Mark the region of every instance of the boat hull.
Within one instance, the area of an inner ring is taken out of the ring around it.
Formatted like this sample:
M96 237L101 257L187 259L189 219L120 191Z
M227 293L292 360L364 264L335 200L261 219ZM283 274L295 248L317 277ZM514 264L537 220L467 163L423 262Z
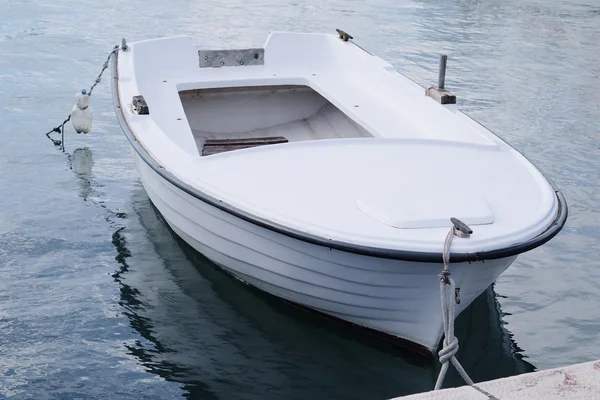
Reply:
M270 230L240 218L188 194L165 179L146 163L138 154L134 153L136 166L146 193L174 232L195 249L228 272L247 283L268 293L319 312L372 330L397 340L399 344L429 356L435 352L443 333L438 274L443 267L441 263L396 260L352 253L307 242ZM510 266L516 256L491 260L451 264L452 276L460 290L460 303L457 307L457 316L504 271Z

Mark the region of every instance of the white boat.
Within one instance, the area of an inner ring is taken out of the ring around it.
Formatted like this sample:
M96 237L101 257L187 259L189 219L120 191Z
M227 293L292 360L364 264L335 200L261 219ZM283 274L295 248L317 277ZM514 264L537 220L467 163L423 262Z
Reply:
M421 353L430 354L437 349L443 332L438 275L442 268L444 241L454 216L471 227L474 233L467 239L455 239L450 250L451 272L460 294L459 314L522 253L542 245L561 231L568 214L563 195L538 169L509 145L459 111L455 104L441 104L425 94L425 90L393 69L392 65L367 52L342 34L271 33L262 49L206 50L195 45L191 37L179 36L124 44L113 57L113 95L117 117L134 150L135 164L148 196L177 235L218 265L247 283L286 300L386 335Z

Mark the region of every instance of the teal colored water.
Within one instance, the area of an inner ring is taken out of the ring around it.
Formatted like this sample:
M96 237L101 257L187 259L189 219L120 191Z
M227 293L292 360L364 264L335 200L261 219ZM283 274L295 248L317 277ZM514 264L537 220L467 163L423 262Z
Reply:
M432 389L440 367L347 327L323 320L249 288L225 274L175 237L150 203L134 170L131 151L112 110L108 72L91 97L95 115L93 133L78 136L68 124L64 154L43 135L67 116L80 89L89 88L111 48L124 37L131 41L185 33L207 48L261 46L270 30L334 32L337 27L350 32L361 46L389 61L401 72L425 87L436 81L439 53L449 54L447 87L457 94L461 109L515 146L540 167L562 188L570 207L570 217L562 233L545 246L523 255L458 319L459 357L474 380L479 381L600 358L600 264L598 258L600 211L600 65L599 61L600 7L595 1L470 0L432 1L259 1L253 2L133 1L0 0L0 398L21 399L158 398L229 399L383 399ZM454 372L447 379L447 386L462 384Z

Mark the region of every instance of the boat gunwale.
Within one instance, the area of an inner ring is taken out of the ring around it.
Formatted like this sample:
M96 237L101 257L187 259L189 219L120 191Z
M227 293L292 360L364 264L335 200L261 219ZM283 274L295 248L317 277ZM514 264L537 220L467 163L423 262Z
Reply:
M159 164L149 153L136 136L129 124L123 112L123 108L120 102L118 78L118 56L120 52L125 50L119 49L114 54L111 61L113 106L121 129L133 148L143 161L156 173L171 184L195 198L205 203L250 223L286 236L305 242L335 250L366 256L405 261L433 263L443 263L443 256L441 252L426 252L392 249L354 244L342 241L325 238L298 230L260 217L222 201L185 182ZM554 237L561 231L567 220L568 210L565 197L552 180L539 168L520 152L511 146L517 152L542 174L554 191L558 202L558 208L556 217L543 232L527 240L497 249L479 252L465 253L450 252L450 263L473 262L510 257L532 250L546 243Z

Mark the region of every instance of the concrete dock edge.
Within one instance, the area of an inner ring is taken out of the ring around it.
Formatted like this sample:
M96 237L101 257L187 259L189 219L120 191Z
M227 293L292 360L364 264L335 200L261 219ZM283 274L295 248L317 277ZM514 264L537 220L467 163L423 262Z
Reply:
M394 398L389 400L452 400L456 399L469 400L486 400L495 399L504 400L529 399L533 400L574 399L600 399L600 360L590 362L514 376L475 384L476 388L469 386L458 387Z

